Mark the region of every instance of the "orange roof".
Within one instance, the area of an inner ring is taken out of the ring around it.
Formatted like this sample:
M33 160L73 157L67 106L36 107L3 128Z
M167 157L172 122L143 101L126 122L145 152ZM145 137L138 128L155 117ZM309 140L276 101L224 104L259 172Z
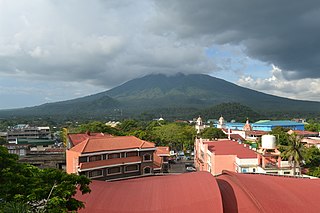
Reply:
M215 155L235 155L239 158L257 158L257 154L252 150L248 148L250 147L244 147L245 144L240 144L237 142L236 142L229 140L220 140L216 141L208 141L204 142L204 144L208 144L208 148L210 151L215 153ZM248 145L247 145L245 146L250 146Z
M268 134L268 132L267 131L257 130L253 130L251 131L247 131L247 134L252 135L260 136Z
M160 156L170 156L170 148L166 146L164 147L157 147L156 154Z
M206 172L195 172L178 175L158 176L140 178L113 182L97 181L93 180L90 185L91 193L82 195L79 191L74 198L85 202L85 208L78 211L79 213L84 212L105 213L103 212L113 213L124 212L128 213L133 212L156 213L175 213L179 212L190 213L198 212L205 213L223 213L222 201L217 182L211 174Z
M139 156L131 156L133 157L119 158L109 159L105 160L97 161L90 162L80 163L80 169L82 170L91 168L102 167L107 167L112 165L123 164L136 162L140 162L141 161L141 157Z
M73 145L74 146L89 138L103 138L108 137L106 138L113 137L112 135L103 133L92 133L88 132L86 133L70 133L69 132L68 137L70 141Z
M309 212L307 213L319 212L320 206L319 198L320 196L320 179L309 179L280 176L276 176L257 174L243 174L225 171L221 175L216 178L221 192L223 202L224 212L229 213L237 212L242 213L271 212Z
M226 171L216 177L207 172L201 172L187 173L179 175L157 176L133 179L113 182L97 181L93 180L90 185L91 193L82 195L79 189L74 198L85 202L85 208L78 211L81 212L92 212L99 213L108 212L112 213L121 212L143 212L158 213L162 212L171 213L181 212L190 213L196 212L227 213L289 212L303 212L314 213L319 212L320 206L319 198L320 196L320 179L307 179L284 176L277 176L258 174L243 174Z
M102 137L104 138L97 137L89 138L75 146L70 149L72 151L83 153L87 153L105 151L120 150L131 149L140 148L138 149L149 148L155 148L155 144L150 142L145 141L137 138L133 136L117 136L113 137Z
M318 136L319 134L319 132L314 132L302 130L290 130L292 131L298 135L303 136Z

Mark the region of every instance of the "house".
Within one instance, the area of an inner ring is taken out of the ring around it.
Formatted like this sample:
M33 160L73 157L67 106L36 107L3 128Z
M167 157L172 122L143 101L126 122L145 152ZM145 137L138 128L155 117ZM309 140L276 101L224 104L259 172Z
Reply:
M196 168L200 171L208 171L214 175L221 174L223 170L227 170L241 173L248 172L256 172L258 164L258 159L257 154L253 150L249 149L249 145L243 144L233 141L227 139L223 139L212 141L208 140L204 140L201 138L195 140L195 164Z
M9 153L16 154L20 156L24 156L31 153L32 152L39 152L46 151L46 149L49 149L54 148L55 141L54 140L44 139L23 139L17 138L13 141L12 139L10 143L6 144L3 145L6 147L7 147Z
M297 178L288 176L277 176L257 174L241 174L223 170L221 174L215 177L207 172L197 172L166 176L158 176L125 180L113 182L97 181L93 180L89 187L91 188L91 193L83 195L80 190L76 193L75 198L84 202L85 208L79 210L78 213L91 212L99 213L106 212L111 213L124 212L129 213L137 212L160 213L164 212L171 213L179 212L190 213L198 212L205 213L235 213L286 212L303 212L314 213L319 212L320 206L319 198L320 196L320 179Z
M11 142L15 143L16 139L48 139L46 140L52 139L51 134L50 128L48 127L41 127L31 126L27 124L20 124L9 128L7 132L7 139L8 143L12 143Z
M85 175L91 179L106 180L111 180L136 177L150 175L154 173L154 154L157 149L153 143L141 140L133 136L120 136L100 135L95 134L95 135L80 136L84 138L84 140L72 141L72 137L68 137L71 139L71 144L76 144L66 151L67 167L67 173L72 173Z
M282 161L280 154L276 147L275 136L271 135L262 135L262 145L256 151L250 145L241 143L241 141L234 141L226 139L221 139L212 141L200 138L197 138L194 145L195 149L195 165L199 171L207 171L215 175L221 174L223 170L233 171L239 173L261 173L283 175L293 175L292 165L287 161ZM294 174L300 174L298 165Z
M288 134L295 134L300 137L301 137L301 142L307 147L316 146L314 147L320 148L320 133L318 132L305 131L295 130L290 130L289 129Z
M157 173L167 173L169 169L169 165L170 149L169 147L156 147L156 150L154 154L154 172Z

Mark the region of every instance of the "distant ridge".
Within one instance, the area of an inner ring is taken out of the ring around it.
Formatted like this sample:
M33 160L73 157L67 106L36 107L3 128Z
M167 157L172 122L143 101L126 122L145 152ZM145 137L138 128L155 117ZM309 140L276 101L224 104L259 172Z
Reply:
M320 102L304 101L289 99L267 94L242 87L224 80L207 75L201 74L192 74L188 75L180 74L169 76L161 74L154 74L131 80L110 90L96 94L67 101L45 104L38 106L12 110L4 110L0 111L0 117L21 116L37 116L88 117L97 118L121 116L134 116L138 117L142 113L153 113L162 111L172 115L169 116L175 119L175 114L179 114L179 112L184 112L186 116L193 116L192 112L195 113L222 103L238 103L248 107L259 113L292 113L306 115L309 113L319 113L320 109Z

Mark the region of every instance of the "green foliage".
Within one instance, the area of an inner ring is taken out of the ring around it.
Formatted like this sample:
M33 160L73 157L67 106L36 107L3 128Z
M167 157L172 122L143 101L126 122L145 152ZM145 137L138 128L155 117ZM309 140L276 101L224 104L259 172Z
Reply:
M24 205L28 204L28 205L35 210L44 209L49 212L66 212L76 210L84 207L84 204L80 201L74 199L73 197L76 193L78 187L82 193L86 193L90 192L89 186L90 180L84 176L80 176L73 174L68 174L62 171L55 169L40 169L31 165L19 163L17 155L9 154L5 147L0 147L0 204L2 209L7 207L10 202L23 204Z
M313 167L311 168L310 168L308 173L307 174L312 176L320 178L320 167Z
M288 146L288 136L289 136L287 132L289 131L289 129L278 126L274 128L273 128L271 132L270 133L271 135L275 135L277 139L277 143L280 147L285 146ZM282 151L281 148L280 149L280 151Z
M300 165L301 161L303 160L303 156L304 150L305 148L301 142L301 137L296 135L294 132L293 134L289 135L288 136L288 146L285 147L285 151L282 153L289 161L293 163L293 170L295 173L296 165Z
M248 117L253 121L253 120L257 120L261 118L261 115L253 110L247 106L243 105L239 103L222 103L210 108L205 109L199 112L195 115L204 115L202 116L206 119L218 118L217 119L222 115L226 120L230 120L234 119L238 121L245 122Z
M320 123L312 123L305 125L305 130L315 132L320 132Z
M151 134L152 134L153 139L157 142L157 145L168 146L172 149L179 150L183 150L190 149L193 145L196 132L194 127L187 124L175 123L170 123L163 125L154 127Z
M139 123L135 120L124 120L119 126L120 130L122 130L124 132L129 132L134 131L139 129L138 124Z
M306 148L304 149L303 153L303 157L305 161L305 166L309 168L314 167L319 167L320 165L320 151L317 147L313 146L312 147Z
M0 205L0 213L27 213L32 211L30 210L32 210L30 206L24 203L14 202L7 202L2 205Z
M80 133L91 132L106 133L114 135L123 135L123 133L117 129L106 125L103 123L98 121L94 121L89 123L80 125L79 127L75 129L75 132Z
M7 143L6 139L5 139L1 137L0 138L0 145L2 145Z
M202 131L201 136L202 138L209 139L213 139L217 138L217 139L221 138L225 138L226 136L221 129L210 127L211 128L206 128Z

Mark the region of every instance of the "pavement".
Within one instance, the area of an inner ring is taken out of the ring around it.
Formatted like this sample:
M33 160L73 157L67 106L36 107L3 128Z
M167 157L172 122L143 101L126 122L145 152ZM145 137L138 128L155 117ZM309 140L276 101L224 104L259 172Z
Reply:
M187 172L186 169L185 164L188 163L194 163L194 160L180 160L178 161L174 164L170 164L169 173L169 174L172 173L183 173Z

